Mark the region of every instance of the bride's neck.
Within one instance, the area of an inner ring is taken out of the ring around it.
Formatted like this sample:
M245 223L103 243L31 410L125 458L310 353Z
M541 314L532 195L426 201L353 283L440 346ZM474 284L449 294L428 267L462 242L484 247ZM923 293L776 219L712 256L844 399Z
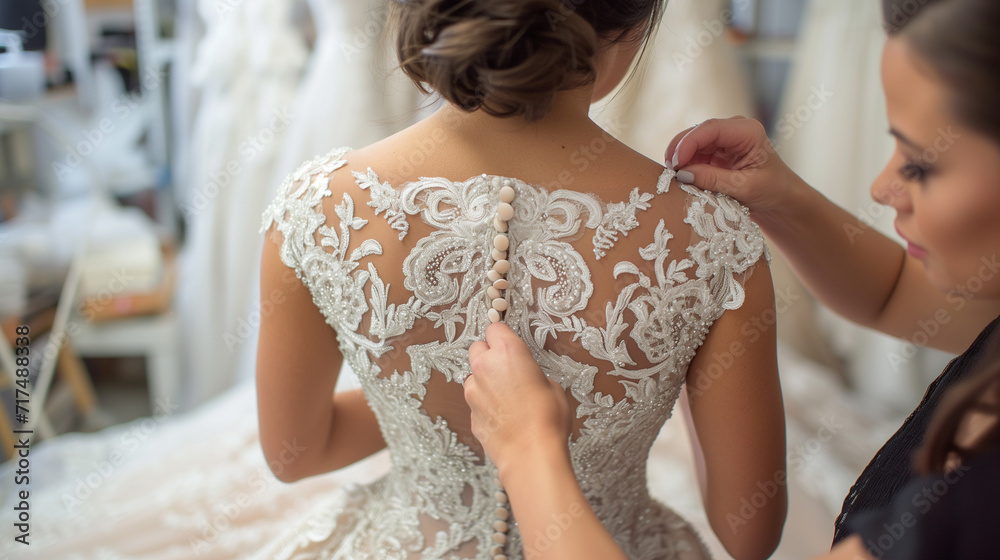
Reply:
M530 122L523 117L496 117L481 110L467 112L451 104L446 104L434 114L433 118L442 120L454 128L456 133L473 142L483 139L497 140L499 136L541 136L552 137L591 131L597 126L589 117L589 111L592 100L593 86L586 86L570 90L557 92L551 109L540 119Z

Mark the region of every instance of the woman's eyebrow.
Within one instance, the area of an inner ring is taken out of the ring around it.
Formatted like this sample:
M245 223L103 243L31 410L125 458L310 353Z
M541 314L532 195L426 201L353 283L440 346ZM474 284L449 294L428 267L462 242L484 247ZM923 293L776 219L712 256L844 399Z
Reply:
M924 150L924 147L911 140L900 132L894 128L890 128L889 133L900 141L906 144L915 149L922 151Z

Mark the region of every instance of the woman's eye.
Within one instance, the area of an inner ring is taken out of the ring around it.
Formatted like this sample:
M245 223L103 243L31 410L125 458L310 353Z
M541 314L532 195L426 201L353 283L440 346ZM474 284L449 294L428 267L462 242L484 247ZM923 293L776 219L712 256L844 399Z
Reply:
M927 167L914 161L907 161L905 165L900 169L900 173L905 180L912 181L923 182L926 180L929 170Z

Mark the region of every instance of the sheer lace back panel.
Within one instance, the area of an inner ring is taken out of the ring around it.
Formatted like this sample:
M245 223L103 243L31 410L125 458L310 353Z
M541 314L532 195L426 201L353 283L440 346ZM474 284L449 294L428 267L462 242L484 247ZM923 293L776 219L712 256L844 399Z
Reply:
M743 303L742 281L766 250L761 234L737 202L681 184L671 189L672 172L665 170L656 183L628 188L623 200L607 202L592 194L533 186L517 179L482 175L461 182L431 177L396 186L380 180L375 169L346 169L345 148L307 163L290 176L265 214L263 232L274 220L283 236L281 258L307 286L329 325L336 330L344 358L357 374L381 426L395 466L379 488L378 523L365 530L361 513L345 542L331 544L336 550L394 558L484 558L492 544L493 470L471 432L461 383L469 372L467 348L482 337L488 324L495 213L503 185L515 188L514 216L510 219L505 321L525 340L546 374L564 387L576 410L570 448L580 484L603 522L632 558L671 558L701 547L684 522L647 496L645 466L649 449L675 401L690 361L715 318ZM520 558L522 542L515 528L506 551L511 558ZM499 418L522 411L496 411Z

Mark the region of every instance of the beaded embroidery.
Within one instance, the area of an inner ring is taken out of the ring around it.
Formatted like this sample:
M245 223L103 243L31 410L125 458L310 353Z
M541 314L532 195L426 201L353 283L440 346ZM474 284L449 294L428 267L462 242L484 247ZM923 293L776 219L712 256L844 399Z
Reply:
M678 244L661 216L650 238L624 248L621 238L636 235L640 217L657 213L656 197L667 196L673 172L663 171L652 192L634 187L625 202L607 204L591 194L565 190L549 191L516 179L482 175L461 182L426 177L396 188L380 180L374 170L353 173L354 184L371 198L367 205L397 231L399 242L416 231L407 217L418 216L431 230L399 252L385 251L393 239L369 239L351 192L330 192L330 176L345 164L346 147L304 164L284 182L263 217L262 232L275 223L283 235L280 256L305 284L328 324L335 329L343 356L358 376L393 458L393 470L374 484L347 489L258 556L262 558L520 559L538 537L520 535L494 467L471 447L470 434L453 428L445 414L425 411L434 383L461 383L468 374L468 348L491 322L503 320L523 338L546 374L562 385L576 402L576 418L570 450L575 472L595 512L631 559L669 559L703 547L686 522L647 494L645 466L650 446L671 412L689 363L714 320L743 303L742 278L767 251L762 236L738 202L685 185L671 200L687 200L684 222L690 225L690 244ZM595 280L581 250L589 242L601 274ZM402 292L384 280L388 267L402 273ZM336 200L329 222L321 205L327 196ZM601 262L615 255L614 265Z

